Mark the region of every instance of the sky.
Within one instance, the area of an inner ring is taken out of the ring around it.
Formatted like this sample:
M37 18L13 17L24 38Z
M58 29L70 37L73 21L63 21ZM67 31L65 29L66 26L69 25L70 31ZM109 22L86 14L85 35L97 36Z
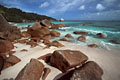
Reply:
M120 0L0 0L0 4L10 8L18 8L22 10L27 12L31 12L39 14L45 15L56 18L57 19L64 18L66 20L120 20Z

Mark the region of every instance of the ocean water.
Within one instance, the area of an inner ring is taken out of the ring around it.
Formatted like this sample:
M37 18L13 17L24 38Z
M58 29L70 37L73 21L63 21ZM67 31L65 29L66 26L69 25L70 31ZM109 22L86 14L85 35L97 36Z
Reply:
M96 44L100 46L102 48L109 49L108 45L109 46L115 46L120 48L120 21L66 21L62 22L53 22L51 23L58 24L66 24L66 27L58 28L60 29L54 29L62 34L61 35L61 36L57 38L51 40L59 40L59 39L64 37L65 35L69 33L70 34L74 36L74 39L71 39L67 38L72 41L70 42L72 43L79 44L83 45ZM85 42L77 41L77 38L82 35L79 35L73 34L74 31L82 31L90 33L87 35L83 35L86 36L87 41ZM22 27L27 27L28 25L32 25L35 23L18 23L17 26ZM96 34L98 33L102 33L106 35L107 37L106 39L97 37ZM116 41L119 43L115 43L111 41ZM86 25L83 25L84 24Z

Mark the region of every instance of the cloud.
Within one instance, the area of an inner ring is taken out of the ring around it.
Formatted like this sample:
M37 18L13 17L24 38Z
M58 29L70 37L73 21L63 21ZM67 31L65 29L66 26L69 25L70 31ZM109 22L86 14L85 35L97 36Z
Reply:
M47 2L42 3L39 7L40 8L48 7L49 5L49 3Z
M83 5L78 8L80 10L84 10L85 9L85 5Z
M105 8L102 4L97 4L96 9L101 11L102 10L106 9Z
M101 2L107 6L110 6L114 4L117 0L104 0Z
M87 13L83 14L78 17L78 16L76 17L82 20L86 19L87 20L120 20L120 16L119 13L120 15L120 10L111 10L109 11L100 12L94 13Z

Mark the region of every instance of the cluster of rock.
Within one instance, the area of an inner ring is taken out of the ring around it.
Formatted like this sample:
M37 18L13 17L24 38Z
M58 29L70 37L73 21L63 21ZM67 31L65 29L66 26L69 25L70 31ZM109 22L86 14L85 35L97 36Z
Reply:
M88 61L87 62L88 58L86 55L79 51L69 50L57 50L52 53L52 54L50 53L40 57L38 59L31 59L30 63L27 64L20 72L17 76L15 80L40 80L38 79L42 78L42 80L45 80L47 76L51 71L49 68L45 68L44 64L41 62L37 60L39 60L41 59L45 61L45 62L50 64L52 66L58 69L62 72L63 72L64 75L62 76L58 79L56 80L77 80L75 79L84 80L102 80L101 76L103 75L103 71L98 64L93 61Z
M90 33L86 32L79 31L75 31L72 33L79 35L79 34L83 36L80 36L76 39L79 41L86 42L87 39L86 38L84 35L88 35ZM102 33L97 33L96 36L102 38L107 38L107 36ZM96 44L92 44L88 45L88 47L97 48L99 46Z

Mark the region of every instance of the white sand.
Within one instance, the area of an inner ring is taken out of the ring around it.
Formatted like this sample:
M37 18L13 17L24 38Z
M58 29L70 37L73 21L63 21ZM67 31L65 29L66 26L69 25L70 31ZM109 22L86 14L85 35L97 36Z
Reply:
M59 49L63 50L65 49L78 50L82 52L88 56L90 61L94 61L98 63L103 70L104 71L104 75L102 76L103 80L120 80L120 52L118 51L114 51L114 53L111 49L111 51L103 50L105 49L95 48L97 49L93 48L89 48L86 46L77 45L66 42L64 42L65 47L61 48L59 48ZM2 80L6 78L8 79L13 78L15 78L22 68L29 62L31 58L36 58L36 59L41 56L48 53L52 53L53 51L58 49L58 48L54 47L52 47L47 49L43 49L45 46L43 44L39 44L42 46L38 46L34 48L29 48L31 47L27 45L19 44L18 43L14 45L18 47L19 48L13 49L17 52L13 55L15 55L21 59L22 61L17 64L2 71L0 76L0 80ZM56 80L55 77L62 72L57 69L44 63L47 68L48 66L51 70L51 72L48 76L46 80ZM21 52L19 51L23 49L27 49L29 51L27 52Z

